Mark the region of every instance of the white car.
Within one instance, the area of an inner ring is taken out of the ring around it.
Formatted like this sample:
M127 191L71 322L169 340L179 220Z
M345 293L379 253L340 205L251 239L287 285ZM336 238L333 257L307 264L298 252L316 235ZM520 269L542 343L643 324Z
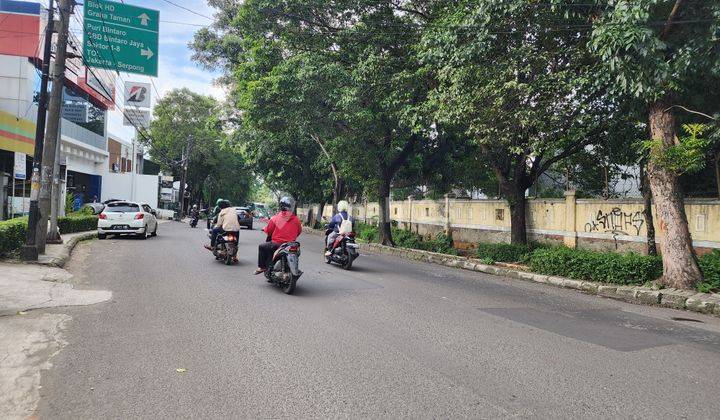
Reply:
M145 203L140 203L124 201L116 201L107 204L103 210L98 216L98 239L104 239L109 235L136 235L143 239L147 238L147 236L156 236L158 227L155 210Z

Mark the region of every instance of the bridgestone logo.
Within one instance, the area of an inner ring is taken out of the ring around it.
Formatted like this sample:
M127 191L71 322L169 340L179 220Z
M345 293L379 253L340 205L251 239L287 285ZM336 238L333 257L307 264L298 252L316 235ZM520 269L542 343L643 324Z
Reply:
M145 101L145 96L147 92L146 87L138 86L134 86L130 88L129 96L126 102L136 102L141 103Z

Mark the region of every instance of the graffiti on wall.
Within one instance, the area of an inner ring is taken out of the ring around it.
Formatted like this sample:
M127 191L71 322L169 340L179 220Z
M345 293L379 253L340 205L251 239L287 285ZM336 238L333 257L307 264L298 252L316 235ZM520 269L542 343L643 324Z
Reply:
M585 224L584 230L587 232L598 232L611 233L615 235L639 235L642 227L645 223L642 211L630 212L623 212L620 208L616 207L606 214L601 210L598 211L594 219Z

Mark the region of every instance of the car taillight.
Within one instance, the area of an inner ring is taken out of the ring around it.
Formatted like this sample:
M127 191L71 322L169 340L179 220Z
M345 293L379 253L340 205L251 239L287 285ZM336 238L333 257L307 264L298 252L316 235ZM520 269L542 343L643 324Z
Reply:
M98 216L99 219L103 219L103 220L107 219L107 217L104 213L100 213Z
M299 248L299 246L290 246L288 249L289 252L298 252Z
M139 213L135 215L134 219L139 220L139 219L143 219L144 218L144 214L143 213Z

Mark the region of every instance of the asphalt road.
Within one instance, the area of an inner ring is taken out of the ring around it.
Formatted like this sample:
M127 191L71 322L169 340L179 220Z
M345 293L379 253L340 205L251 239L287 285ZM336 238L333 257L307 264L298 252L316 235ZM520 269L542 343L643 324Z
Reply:
M691 313L631 305L548 286L382 256L362 255L350 273L322 262L319 236L302 235L301 276L295 296L288 296L251 273L255 267L257 245L264 236L257 231L242 231L239 265L225 267L200 246L206 241L204 230L177 223L160 224L159 237L146 240L110 239L82 245L70 265L79 287L112 290L113 301L85 307L54 309L74 317L63 337L68 343L52 360L53 368L43 373L39 414L41 418L181 418L454 417L495 418L502 417L581 418L650 417L716 418L720 409L720 324L716 319ZM704 322L672 321L672 316L696 319Z

